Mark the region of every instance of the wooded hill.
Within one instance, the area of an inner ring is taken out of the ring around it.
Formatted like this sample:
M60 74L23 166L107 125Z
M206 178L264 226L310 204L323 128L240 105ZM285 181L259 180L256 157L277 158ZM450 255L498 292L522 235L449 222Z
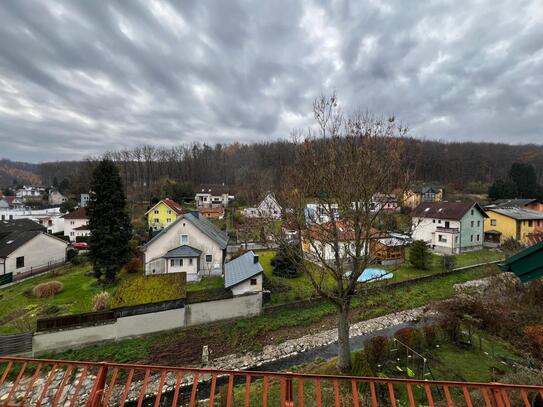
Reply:
M277 189L283 168L292 161L296 146L290 141L280 140L272 142L248 144L233 143L228 145L186 144L166 148L150 146L143 146L128 150L109 152L105 154L118 163L129 196L140 199L147 199L161 193L162 186L168 179L180 183L187 183L196 186L202 183L224 183L231 186L249 201L266 191ZM454 189L468 192L472 189L484 189L495 180L506 177L510 167L515 161L533 164L540 184L543 180L543 145L514 145L490 143L442 142L408 138L406 142L406 162L416 167L416 178L421 181L440 183ZM76 193L85 192L88 188L89 173L93 163L93 159L84 161L70 161L32 164L0 160L0 184L9 187L13 182L24 183L35 183L39 179L43 185L51 185L66 178L70 181L69 192Z

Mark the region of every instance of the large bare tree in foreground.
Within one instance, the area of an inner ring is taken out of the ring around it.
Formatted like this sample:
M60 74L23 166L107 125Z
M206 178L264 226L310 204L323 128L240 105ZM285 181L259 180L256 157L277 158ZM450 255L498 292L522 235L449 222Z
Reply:
M350 370L349 317L352 299L362 286L357 280L367 266L374 261L370 252L371 242L378 237L375 227L386 202L401 198L410 185L411 173L403 158L404 139L407 129L397 124L393 117L387 118L378 117L368 113L343 114L338 105L336 96L323 96L314 101L314 116L319 129L315 132L309 131L299 143L295 160L284 175L281 198L288 209L284 214L284 221L292 229L296 229L302 239L303 257L300 268L309 278L317 293L335 306L337 312L338 350L337 368L343 372ZM306 206L309 201L315 204L313 211L307 212ZM290 246L293 251L301 246Z

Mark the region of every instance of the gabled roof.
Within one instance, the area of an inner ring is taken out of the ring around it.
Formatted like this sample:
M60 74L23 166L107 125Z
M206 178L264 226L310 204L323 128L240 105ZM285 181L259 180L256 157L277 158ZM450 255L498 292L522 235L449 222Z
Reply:
M178 215L179 215L185 212L184 211L182 207L175 201L169 198L165 198L160 201L153 206L145 213L146 215L150 213L157 206L162 203L169 207L171 209Z
M188 245L183 245L168 251L162 258L192 258L201 256L202 251L192 247Z
M494 212L513 219L518 220L543 220L543 212L536 211L528 209L521 208L515 207L510 207L508 208L488 208L487 211Z
M87 213L86 208L81 207L63 216L62 217L62 218L67 219L87 219Z
M221 184L201 184L195 191L196 194L206 194L217 195L228 194L229 192L229 188L227 185Z
M440 202L423 202L413 210L412 217L442 219L461 220L466 213L473 208L477 210L485 217L489 217L478 203L465 202L449 202L444 201Z
M259 261L255 261L255 252L250 251L225 264L225 288L229 288L249 279L263 272L263 268Z
M497 266L504 272L512 272L523 282L528 282L540 277L543 276L543 241L526 249L525 249L509 258Z
M21 232L22 231L33 231L46 232L46 227L26 218L22 219L4 220L0 220L0 234L10 233L17 231Z
M190 212L178 217L168 228L164 228L142 247L145 249L152 243L173 229L174 225L183 220L190 222L203 233L213 240L223 249L227 248L228 239L228 235L203 216L200 216L198 212Z
M43 233L39 231L15 231L4 235L0 240L0 257L6 257L14 251L41 233Z
M268 192L262 200L260 204L263 204L267 199L271 199L279 208L282 208L277 199L274 193L272 192Z
M486 207L489 209L498 208L522 208L533 203L541 202L537 199L500 199L494 201Z

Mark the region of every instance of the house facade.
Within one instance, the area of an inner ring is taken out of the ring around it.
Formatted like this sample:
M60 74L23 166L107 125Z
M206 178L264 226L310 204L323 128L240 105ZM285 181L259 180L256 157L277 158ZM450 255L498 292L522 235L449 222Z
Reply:
M339 219L339 205L335 203L327 204L329 205L318 203L308 203L304 209L304 212L306 223L310 225L313 224L320 224L330 222Z
M85 208L87 207L90 200L90 194L86 193L82 194L80 194L80 199L79 206L83 208Z
M429 185L424 185L412 189L405 192L403 198L402 202L403 206L413 209L420 205L421 203L426 202L441 202L443 199L443 188L435 186Z
M216 275L222 275L226 253L228 238L227 234L219 229L212 223L197 212L181 214L173 224L159 233L143 247L144 259L144 270L147 275L177 272L187 272L187 281L199 281L203 276Z
M50 205L60 205L66 201L67 199L64 195L57 190L53 189L51 189L50 191L49 189L48 200Z
M160 230L171 225L176 221L177 217L183 214L184 210L177 202L169 198L165 198L150 208L146 213L149 228L153 230Z
M31 271L36 272L47 269L65 262L66 254L67 242L45 233L44 227L28 219L19 219L0 221L0 275L12 273L14 278L23 276Z
M76 242L80 238L85 238L90 236L90 231L88 227L89 222L85 208L79 208L63 216L64 222L64 236L67 236L71 242Z
M225 264L225 288L231 289L234 296L258 293L263 291L263 268L259 261L259 256L250 251Z
M424 240L434 251L445 254L452 254L482 249L484 238L484 221L487 216L484 210L476 203L446 202L424 202L412 211L412 239L417 240Z
M491 245L492 243L501 244L507 239L511 238L525 245L531 245L543 241L543 212L516 207L497 208L487 209L488 218L485 221L485 242Z
M197 208L213 208L222 207L226 208L230 202L234 200L235 197L229 193L229 188L223 184L218 185L212 184L202 184L197 190L195 197L195 201Z
M221 207L217 208L199 208L198 210L201 215L209 219L216 219L220 220L224 218L225 214L225 208Z
M274 194L270 192L264 198L256 208L245 208L242 213L246 217L264 218L273 219L281 219L282 207L278 202Z

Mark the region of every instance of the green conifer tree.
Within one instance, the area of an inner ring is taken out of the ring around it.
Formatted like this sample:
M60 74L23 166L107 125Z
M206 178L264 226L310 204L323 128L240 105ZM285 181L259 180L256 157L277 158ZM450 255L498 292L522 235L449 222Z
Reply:
M409 258L410 263L416 268L420 269L425 270L429 269L431 261L431 255L427 246L425 242L421 240L415 240L412 244L410 249Z

